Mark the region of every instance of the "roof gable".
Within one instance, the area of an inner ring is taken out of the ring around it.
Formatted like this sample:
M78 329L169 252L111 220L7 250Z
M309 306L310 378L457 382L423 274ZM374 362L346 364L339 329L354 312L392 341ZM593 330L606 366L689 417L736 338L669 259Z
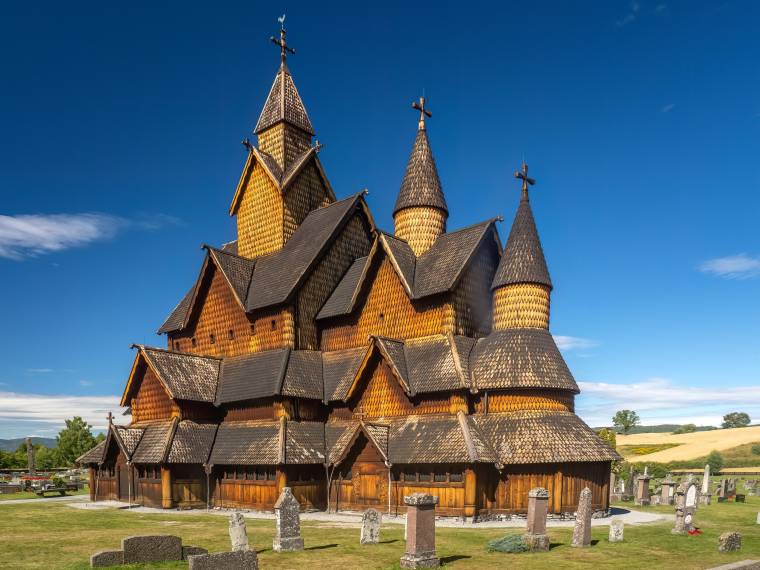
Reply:
M258 134L280 122L285 122L295 126L310 135L314 135L314 131L306 110L287 65L283 62L279 69L253 133Z

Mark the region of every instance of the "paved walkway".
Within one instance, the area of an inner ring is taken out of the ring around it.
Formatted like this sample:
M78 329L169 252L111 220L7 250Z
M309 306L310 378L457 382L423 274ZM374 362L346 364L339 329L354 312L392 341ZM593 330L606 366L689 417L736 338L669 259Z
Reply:
M220 516L229 516L235 509L189 510L165 509L137 506L130 508L128 504L116 501L103 501L95 502L82 501L69 503L68 506L80 509L100 509L117 508L140 514L156 514L187 515L208 514ZM665 515L657 513L617 508L613 508L611 517L592 519L592 526L608 526L613 518L620 519L627 525L636 525L675 519L674 515ZM351 512L332 513L318 512L306 512L301 514L301 520L325 523L330 526L360 527L362 514ZM465 522L456 518L443 517L436 520L436 526L451 528L504 528L525 527L526 523L525 519L517 519L505 521L491 521L475 523ZM253 519L273 520L275 515L271 512L253 511L242 511L245 517ZM572 520L547 520L547 527L571 527L575 524ZM405 515L393 516L383 515L383 522L391 524L405 524Z
M60 496L35 498L6 500L0 501L0 507L4 505L51 502L84 502L89 501L89 497L86 495L72 495L68 496Z

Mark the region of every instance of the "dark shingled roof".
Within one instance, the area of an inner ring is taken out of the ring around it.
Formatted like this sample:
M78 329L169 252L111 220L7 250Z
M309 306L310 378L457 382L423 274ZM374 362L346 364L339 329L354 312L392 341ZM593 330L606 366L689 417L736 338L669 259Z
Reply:
M167 388L172 398L212 403L215 399L221 360L216 358L204 357L183 353L177 353L138 345L142 354Z
M383 233L380 238L387 246L391 261L395 266L414 294L415 273L417 260L413 251L407 242L391 235Z
M221 404L258 398L274 396L280 393L282 383L286 370L290 349L285 348L272 350L225 358L216 403Z
M113 430L120 441L120 447L125 453L128 459L130 459L134 453L142 437L144 430L140 428L133 428L111 424Z
M309 134L314 135L314 130L287 66L283 63L279 69L254 131L255 135L278 123L284 121L299 128Z
M226 253L230 253L234 255L238 255L238 243L236 239L230 242L224 243L220 249Z
M97 464L102 463L106 445L105 439L99 443L76 459L76 463L80 465L93 464Z
M248 289L255 266L255 261L245 258L210 247L206 247L213 258L217 267L221 270L224 276L231 286L235 294L243 307L245 307L246 298L248 293Z
M359 422L354 421L350 422L336 421L332 421L325 424L325 444L328 455L328 461L329 465L333 465L341 459L345 454L349 445L354 441L354 437L356 433L360 428Z
M318 351L297 350L291 351L284 380L282 386L281 395L288 396L323 400L322 365L322 354Z
M404 343L399 341L382 337L376 337L375 342L383 355L396 374L404 384L406 390L414 390L410 382L404 350Z
M325 425L321 422L297 422L289 421L286 425L285 464L323 464L325 460Z
M323 359L324 402L328 402L344 400L362 363L367 351L367 347L360 347L339 351L323 352Z
M497 455L499 463L508 464L609 461L622 459L619 455L609 447L575 414L567 411L543 411L519 411L502 414L480 414L471 417L483 435L490 443Z
M404 352L411 385L414 393L425 393L456 390L469 386L468 379L461 376L458 371L455 356L451 349L449 338L442 335L433 336L407 340L404 344Z
M496 330L486 337L478 340L470 356L470 368L474 387L479 389L498 388L547 388L568 390L578 393L579 389L573 377L548 330L536 328Z
M536 283L552 287L552 285L535 222L527 196L525 196L520 203L502 256L492 284L492 288L518 283Z
M362 424L362 425L365 432L369 438L384 458L387 460L388 458L390 431L389 425L385 424L369 423Z
M250 311L286 302L304 279L321 255L361 202L363 194L356 195L310 212L281 250L274 254L259 258L256 264L250 286L247 302L247 310Z
M279 463L280 457L280 436L281 426L280 422L243 421L245 422L224 422L219 426L209 462L215 465L275 465Z
M178 424L168 456L168 463L197 464L205 464L208 460L217 430L217 424L199 424L185 419Z
M411 207L434 207L443 211L448 215L447 204L443 193L434 158L430 146L426 129L422 126L417 133L394 209L394 215L400 210Z
M178 304L172 311L158 330L157 333L160 334L171 332L179 330L183 327L186 315L190 307L195 290L196 285L193 285Z
M171 440L172 433L175 425L175 419L143 423L138 426L144 428L144 432L135 452L132 457L132 462L137 463L154 464L164 462Z
M389 447L390 461L395 464L400 463L446 463L471 462L465 439L458 420L456 416L410 416L402 419L395 419L391 422Z
M370 260L369 255L355 260L344 275L338 285L317 315L317 319L328 318L334 316L347 314L351 311L356 297L359 291L362 277L365 272Z

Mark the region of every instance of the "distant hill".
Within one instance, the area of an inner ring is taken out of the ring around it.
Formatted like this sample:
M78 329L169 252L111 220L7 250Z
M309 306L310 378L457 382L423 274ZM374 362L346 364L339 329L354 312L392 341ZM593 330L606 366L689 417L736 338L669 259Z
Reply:
M14 451L25 441L25 438L15 438L13 439L0 439L0 450L7 452ZM32 437L32 441L34 445L40 444L49 448L53 448L57 446L57 443L55 438Z
M671 433L682 426L679 424L660 424L658 425L650 425L644 426L642 425L633 427L629 432L629 434L651 433ZM697 426L695 431L708 431L718 429L714 426ZM608 427L611 429L615 430L619 433L622 433L614 427ZM598 431L603 428L593 428Z

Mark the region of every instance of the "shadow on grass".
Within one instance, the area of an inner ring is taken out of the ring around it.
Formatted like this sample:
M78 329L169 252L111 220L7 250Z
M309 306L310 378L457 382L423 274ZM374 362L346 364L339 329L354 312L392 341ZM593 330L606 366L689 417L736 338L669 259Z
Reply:
M440 560L441 564L444 565L448 564L464 559L469 559L473 557L466 555L451 555L453 556L441 557Z
M626 508L616 507L612 507L610 510L610 516L617 516L627 514L631 512L631 510Z
M394 543L399 542L398 539L395 539L391 540L379 541L378 544L390 544Z
M555 548L563 545L563 543L550 543L549 548L549 550L551 550Z
M315 546L305 548L303 549L307 551L314 550L319 550L323 549L334 548L339 546L338 544L332 543L334 544L330 544Z

